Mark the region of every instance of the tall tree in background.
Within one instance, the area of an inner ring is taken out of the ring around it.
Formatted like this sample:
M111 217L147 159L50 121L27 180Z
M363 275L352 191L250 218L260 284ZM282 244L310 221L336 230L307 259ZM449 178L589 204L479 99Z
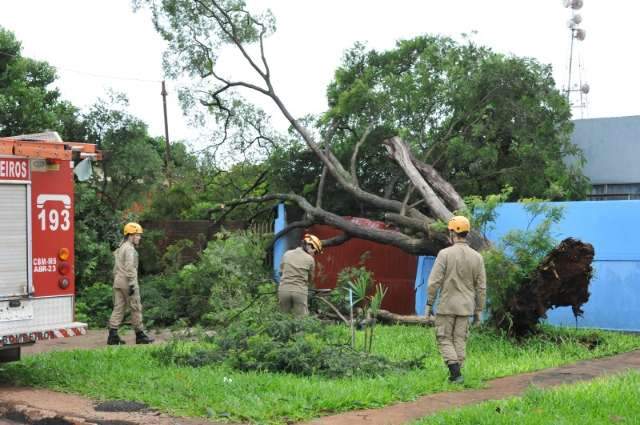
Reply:
M75 263L77 282L80 292L97 282L108 283L113 261L112 251L122 239L122 224L129 220L131 214L140 214L134 207L145 205L155 192L163 190L162 169L163 141L148 136L146 125L127 111L128 101L123 94L111 93L106 99L98 99L83 117L83 124L87 130L87 140L97 145L103 152L103 159L93 165L96 170L91 180L84 182L77 182L75 186L76 199L75 210L75 234L76 242Z
M582 153L570 141L572 127L569 104L555 87L551 67L543 65L534 59L503 55L469 41L461 45L446 37L422 36L398 42L394 49L380 52L358 45L347 52L328 90L330 108L324 120L341 123L334 143L347 145L351 151L366 127L373 125L382 133L379 137L398 135L408 142L417 160L430 164L462 194L487 195L500 192L505 186L513 186L512 199L531 197L554 199L580 199L586 195L587 181L579 168L567 165L562 161L571 156L582 160ZM389 182L399 170L387 170L385 178ZM374 159L375 152L370 152L367 157ZM373 181L374 187L385 182Z
M420 36L398 42L394 49L379 52L358 44L347 52L328 89L329 110L322 118L323 122L339 123L332 141L332 151L341 162L349 163L352 152L357 148L360 161L355 165L361 186L369 191L382 191L388 196L402 197L408 188L400 178L404 171L387 160L377 141L398 134L408 142L416 160L431 165L462 194L485 196L500 192L505 187L511 187L510 200L533 197L557 200L583 199L589 185L581 170L582 153L570 141L571 127L569 107L563 96L555 89L550 68L532 59L501 55L472 43L460 44L446 37ZM275 178L283 184L283 190L310 194L309 179L318 175L322 165L313 153L297 144L275 153L269 160L283 171ZM376 214L368 206L348 197L331 180L325 187L325 206L344 215ZM359 141L370 123L376 123L364 142ZM575 165L564 163L568 157L577 158ZM419 194L413 194L410 202L418 199Z
M55 68L45 62L23 57L21 45L12 32L0 27L0 136L8 136L52 130L58 131L65 140L83 141L85 134L85 130L81 123L78 110L72 104L61 99L59 91L51 86L55 81L56 77Z
M98 166L102 169L102 176L95 182L101 199L109 205L113 211L120 211L129 207L135 202L144 202L154 189L163 182L161 175L162 169L161 148L158 148L162 142L149 136L146 124L127 112L128 100L123 94L113 93L106 99L100 99L93 105L85 116L85 124L88 130L88 140L105 152L105 156Z
M275 193L228 202L225 206L255 202L286 201L295 203L306 212L303 221L289 225L303 227L315 223L329 224L344 231L343 239L357 237L393 245L411 253L434 254L447 242L436 223L450 218L454 211L464 208L462 197L434 166L424 161L438 159L427 154L430 147L447 153L456 161L435 161L446 174L471 184L470 169L476 167L481 171L501 173L500 167L516 167L505 159L524 135L514 132L515 121L527 120L525 91L511 93L514 89L536 81L536 74L514 85L491 80L493 72L501 69L503 59L471 46L463 64L457 64L458 57L429 51L465 50L446 40L434 39L431 44L418 41L398 58L385 58L377 69L375 61L369 64L364 50L351 51L330 90L331 110L324 116L318 131L292 115L274 87L264 41L275 29L275 20L269 12L254 16L245 9L245 2L240 0L139 0L151 7L156 28L170 45L165 61L170 75L186 74L196 80L195 86L182 95L190 109L200 106L213 115L225 126L233 121L234 103L241 90L264 96L271 101L288 121L292 130L321 165L316 170L317 188L314 202L300 193ZM366 205L366 212L400 227L401 232L364 228L323 207L323 190L329 178L357 204ZM542 114L530 116L534 122L526 128L542 127L547 132L559 131L565 135L569 117L567 106L548 80L544 85L552 98L547 105L558 106L559 117L541 122ZM238 79L221 73L217 65L221 49L228 46L235 50L253 72L253 78ZM507 116L509 102L524 98L522 114ZM486 62L487 71L472 74L483 62L483 54L497 63ZM501 79L512 78L519 73L506 66ZM510 120L513 136L506 133L507 125L496 123L500 119ZM359 154L368 149L374 154L377 162ZM427 67L423 74L410 72L418 67ZM485 243L475 234L474 243L479 247ZM421 52L426 52L423 61L414 60ZM528 102L538 102L543 99L537 96ZM486 155L472 152L486 149ZM501 112L492 117L492 108ZM521 140L531 146L531 138ZM493 158L501 152L504 158ZM422 87L420 78L427 78ZM475 80L465 86L466 80Z

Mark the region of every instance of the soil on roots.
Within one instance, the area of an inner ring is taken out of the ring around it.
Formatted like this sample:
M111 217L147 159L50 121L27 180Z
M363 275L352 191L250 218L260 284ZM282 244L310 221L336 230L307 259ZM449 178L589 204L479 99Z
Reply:
M580 317L584 311L580 308L589 300L589 285L592 275L592 263L594 256L594 249L592 245L572 238L564 240L545 257L538 267L533 277L522 285L507 303L508 311L512 320L509 324L504 323L510 333L516 336L523 336L534 332L541 318L545 318L548 310L555 307L570 306L575 316Z

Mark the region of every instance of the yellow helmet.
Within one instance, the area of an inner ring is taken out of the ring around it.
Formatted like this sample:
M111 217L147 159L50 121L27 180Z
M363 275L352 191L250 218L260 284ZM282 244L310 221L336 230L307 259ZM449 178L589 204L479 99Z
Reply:
M307 243L314 247L315 251L319 253L323 251L321 250L323 249L321 240L316 236L311 234L305 234L303 240Z
M470 222L466 217L462 216L453 216L448 222L448 229L456 233L469 232L470 230Z
M141 225L137 223L133 222L132 222L125 224L123 231L124 235L126 236L130 234L141 234L143 233L143 229Z

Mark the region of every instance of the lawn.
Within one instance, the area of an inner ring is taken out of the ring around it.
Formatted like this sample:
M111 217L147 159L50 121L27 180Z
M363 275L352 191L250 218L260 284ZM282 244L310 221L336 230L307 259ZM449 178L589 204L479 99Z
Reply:
M505 424L534 425L560 424L565 425L636 424L640 423L639 413L640 409L640 373L633 371L621 375L597 379L593 381L546 390L532 388L522 397L505 400L488 402L428 417L414 423L414 425L497 425Z
M26 358L20 363L8 364L0 374L0 381L50 388L84 395L97 399L121 399L144 402L150 406L175 415L200 416L260 423L279 423L302 420L342 411L368 407L378 407L430 393L455 390L459 388L447 383L447 372L437 351L432 328L392 326L377 328L373 351L395 360L407 360L427 353L424 369L393 373L377 378L352 378L332 379L257 372L238 372L223 366L196 368L161 365L151 354L154 346L112 347L91 351L54 352ZM464 369L465 387L478 388L488 379L562 365L581 359L595 358L640 348L640 337L626 334L549 328L545 334L520 343L486 332L474 331L469 339L467 361Z

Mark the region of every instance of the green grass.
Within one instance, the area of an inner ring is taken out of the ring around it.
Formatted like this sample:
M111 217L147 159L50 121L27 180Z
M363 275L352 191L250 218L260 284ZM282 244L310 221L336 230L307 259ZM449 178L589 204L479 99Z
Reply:
M436 348L433 328L395 326L377 327L373 350L394 360L408 360L424 353L428 354L424 369L386 375L378 378L359 378L331 379L268 373L241 373L221 366L198 368L163 366L151 356L153 346L107 348L91 351L54 352L26 358L20 363L8 364L0 375L0 382L46 387L85 395L97 399L123 399L142 402L173 415L207 416L260 423L283 423L289 420L296 421L342 411L368 407L379 407L403 400L410 400L424 394L460 389L447 383L447 371ZM468 357L464 367L465 387L479 388L484 380L566 364L582 359L599 357L631 350L640 347L640 336L602 332L549 329L546 337L536 337L521 345L489 333L473 331L468 344ZM591 350L577 338L596 334L602 341Z
M546 390L532 388L522 397L484 403L428 417L414 423L414 425L495 425L505 424L532 425L590 425L613 424L640 424L640 373L633 371L622 375L598 379L593 381Z

